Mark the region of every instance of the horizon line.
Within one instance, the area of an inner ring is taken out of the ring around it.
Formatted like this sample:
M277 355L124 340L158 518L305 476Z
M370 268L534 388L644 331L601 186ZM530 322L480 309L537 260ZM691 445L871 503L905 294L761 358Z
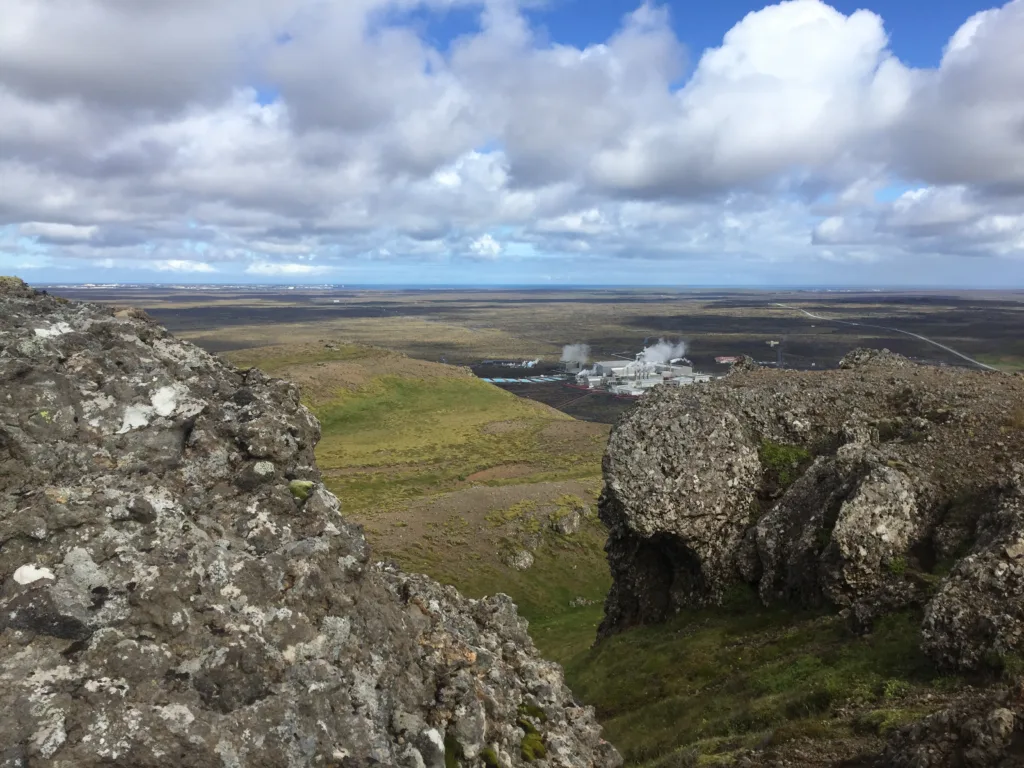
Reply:
M218 282L195 283L175 282L25 282L30 286L44 289L57 288L86 289L141 288L171 288L183 290L232 288L239 289L330 290L369 289L428 290L673 290L692 290L775 291L779 290L844 292L857 291L880 292L907 291L953 291L966 292L977 291L1024 292L1024 286L980 286L900 284L883 285L873 284L764 284L752 285L730 284L644 284L622 283L493 283L483 284L461 283L409 283L391 282L369 283L252 283Z

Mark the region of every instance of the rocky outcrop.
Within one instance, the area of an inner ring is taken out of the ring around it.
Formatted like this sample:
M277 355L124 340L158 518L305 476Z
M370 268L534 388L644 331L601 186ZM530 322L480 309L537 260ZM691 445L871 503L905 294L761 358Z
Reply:
M734 554L756 515L760 465L755 444L735 413L708 407L678 391L663 391L655 392L614 430L605 460L606 486L600 504L600 516L611 532L607 550L614 581L606 606L605 627L657 622L686 606L701 605L716 601L734 577Z
M1020 690L1018 686L1014 691L1002 689L982 694L971 694L956 705L896 731L889 739L886 749L874 765L881 768L1014 768L1024 764L1024 710Z
M858 350L845 357L838 371L798 372L736 367L723 380L687 388L660 387L649 395L613 430L605 460L605 486L599 512L611 531L607 551L614 581L600 633L606 635L634 625L664 620L681 609L719 603L730 590L753 587L763 602L845 609L856 629L869 630L878 615L910 606L927 606L922 647L947 668L975 670L998 665L1024 649L1024 523L1019 462L1024 456L1024 379L1000 374L919 366L886 351Z
M576 703L557 666L540 659L515 608L505 596L470 601L448 587L373 562L361 530L345 521L336 498L322 485L313 454L320 428L289 383L235 368L170 335L137 312L119 312L35 294L18 281L0 283L0 765L84 767L401 766L615 766L621 760L601 738L591 710Z
M1024 469L1018 466L1014 478L1005 490L996 509L980 515L977 521L973 550L957 562L952 571L941 583L937 593L927 606L922 631L922 644L928 653L947 667L969 670L1001 665L1004 659L1012 658L1024 650L1024 496L1022 492L1021 473Z

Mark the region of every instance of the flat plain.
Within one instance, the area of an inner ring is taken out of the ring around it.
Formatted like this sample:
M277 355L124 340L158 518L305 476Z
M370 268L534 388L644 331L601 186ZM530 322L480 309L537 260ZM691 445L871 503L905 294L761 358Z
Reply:
M1009 368L1024 367L1024 339L1020 338L1024 308L1024 292L727 291L721 290L389 290L246 288L176 288L172 287L55 288L63 296L140 306L181 337L217 352L271 344L315 341L327 338L386 347L418 359L468 365L489 358L558 359L564 343L588 342L597 358L635 354L646 341L660 336L685 340L696 366L716 371L714 357L746 354L762 360L777 357L765 342L781 340L784 363L798 368L834 366L845 351L858 344L885 347L913 358L939 363L960 364L956 356L893 329L924 335L984 362ZM820 321L804 315L801 309L830 319Z
M559 383L494 385L481 380L504 370L485 360L540 360L531 373L553 372L565 344L587 343L594 359L629 358L657 338L685 341L696 369L719 375L729 369L714 358L744 354L766 363L801 369L828 369L855 346L887 348L926 363L975 366L950 350L1006 372L1024 371L1024 293L596 290L497 291L119 287L50 288L60 296L142 308L172 331L244 368L253 366L296 382L323 427L317 462L348 517L363 524L376 555L455 586L472 597L504 591L515 599L540 650L563 665L576 695L595 706L610 739L634 766L712 765L743 748L795 739L838 742L879 739L889 727L924 715L962 681L936 676L917 651L912 618L895 617L866 641L852 639L834 616L769 610L745 601L680 617L664 626L635 629L592 648L610 580L603 550L605 531L594 513L601 488L601 461L610 428L632 404L609 396L588 395ZM852 713L844 720L824 716L836 707Z

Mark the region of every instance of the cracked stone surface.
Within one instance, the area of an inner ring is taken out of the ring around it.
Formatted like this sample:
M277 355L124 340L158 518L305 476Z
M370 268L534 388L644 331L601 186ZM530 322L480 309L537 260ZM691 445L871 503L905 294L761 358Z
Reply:
M36 294L17 280L0 280L0 767L121 766L125 768L304 766L444 768L446 756L466 766L483 765L483 754L496 756L502 766L521 766L522 711L546 713L533 723L544 739L547 756L532 765L607 768L622 763L614 749L602 739L592 711L574 701L558 666L539 657L513 604L505 595L472 601L428 579L374 563L361 529L345 521L338 500L323 486L313 455L320 428L292 385L253 370L241 371L172 336L137 311L121 312Z

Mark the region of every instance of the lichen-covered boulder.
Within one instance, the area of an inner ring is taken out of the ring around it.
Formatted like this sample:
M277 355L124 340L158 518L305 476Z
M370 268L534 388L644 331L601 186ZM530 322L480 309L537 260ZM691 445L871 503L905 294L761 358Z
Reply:
M821 553L821 584L826 595L833 604L841 606L848 605L883 585L914 543L920 539L928 517L918 508L915 488L909 477L897 469L882 464L871 467L842 502L830 534L829 542Z
M922 629L922 646L938 663L951 668L969 670L1000 668L1009 660L1014 660L1024 653L1024 494L1021 489L1021 468L1017 467L1017 477L1009 485L995 510L979 515L974 549L957 562L927 607Z
M753 557L757 559L757 569L744 574L746 582L757 584L760 597L765 604L787 602L808 606L819 605L826 601L819 571L823 551L832 543L832 534L846 502L859 480L863 470L830 457L820 457L790 486L778 502L763 515L752 529Z
M601 738L591 710L576 703L557 665L541 660L508 597L465 600L454 589L374 563L361 530L345 521L336 498L323 485L313 455L320 429L291 384L230 366L169 334L143 317L37 295L18 281L0 283L0 766L162 768L272 766L400 766L408 768L526 764L523 745L543 744L544 756L533 765L615 767L620 758ZM522 708L544 714L525 729Z
M603 631L662 620L684 606L705 604L717 600L734 576L734 550L755 519L760 469L756 445L735 414L730 411L693 407L694 402L668 389L653 392L613 431L605 460L606 483L600 505L600 516L609 529L608 555L614 585L607 601Z
M613 579L601 635L665 619L683 608L717 604L732 590L749 584L764 601L848 609L855 628L867 632L878 615L927 601L950 558L959 558L973 546L978 519L996 503L998 487L1014 462L1024 457L1024 432L1019 427L1019 413L1024 412L1024 379L961 369L919 366L886 351L858 350L845 357L839 370L798 372L737 366L721 380L684 388L664 386L651 391L613 430L604 463L605 483L599 511L610 532L607 548ZM1016 631L1016 607L999 614L1010 623L998 631L1008 638ZM1006 581L1008 599L1017 587Z

